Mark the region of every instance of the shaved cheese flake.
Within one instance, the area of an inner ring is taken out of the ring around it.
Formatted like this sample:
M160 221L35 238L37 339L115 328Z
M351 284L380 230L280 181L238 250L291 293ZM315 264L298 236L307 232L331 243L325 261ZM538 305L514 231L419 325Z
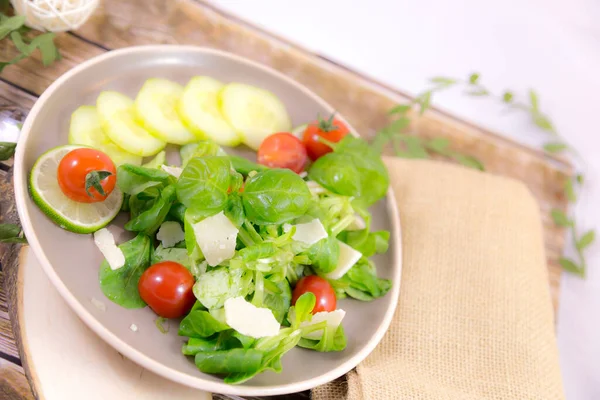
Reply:
M338 309L330 312L321 312L315 313L310 321L305 321L300 324L300 327L311 326L319 323L323 321L327 321L327 325L328 329L335 331L341 323L346 313L343 309ZM323 330L318 330L309 333L303 336L308 339L317 340L321 339L323 334Z
M225 316L225 320L228 325L240 333L255 338L274 336L279 333L280 325L269 308L258 308L240 296L227 299L224 304Z
M156 236L157 240L161 241L163 248L169 248L174 246L185 239L184 232L179 223L174 221L165 221L160 227Z
M183 169L179 167L173 166L161 165L161 169L165 172L169 174L178 179L180 179L179 178L183 171Z
M302 242L307 244L312 245L325 238L328 236L326 231L319 219L314 219L307 223L303 223L295 225L296 229L295 233L292 237L293 240ZM292 226L287 224L284 227L284 231L288 232Z
M102 228L94 233L94 240L96 245L104 256L110 267L113 270L119 269L125 265L125 257L121 249L116 246L114 238L111 232L107 228Z
M239 231L228 218L224 214L222 210L221 212L192 225L196 240L209 266L215 266L225 260L232 258L235 252L237 235Z
M362 253L361 253L344 243L338 240L339 248L340 252L338 260L338 264L335 270L325 275L326 278L334 280L342 278L362 256Z

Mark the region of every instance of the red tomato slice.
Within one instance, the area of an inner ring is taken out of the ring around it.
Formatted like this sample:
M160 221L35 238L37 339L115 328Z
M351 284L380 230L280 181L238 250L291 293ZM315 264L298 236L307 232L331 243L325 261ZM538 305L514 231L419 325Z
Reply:
M58 183L63 193L73 201L88 203L104 201L113 190L116 183L116 168L109 156L102 152L91 148L79 148L67 153L59 163L57 174Z
M328 120L319 119L309 124L304 133L303 140L306 147L308 156L313 161L334 150L331 147L319 140L321 138L333 143L337 143L338 142L349 133L349 129L342 121L335 119L333 113Z
M295 304L298 298L305 293L312 292L316 298L316 304L312 311L313 314L324 311L334 311L336 308L336 296L334 290L327 280L315 275L310 275L299 280L292 294L292 304Z
M286 168L298 173L303 171L307 161L307 153L304 144L296 137L290 133L277 133L267 137L260 145L257 155L258 163L273 168Z
M138 283L138 289L141 297L150 307L155 313L164 318L177 318L187 314L195 302L195 297L192 290L194 283L194 279L192 275L185 267L178 263L170 261L163 261L155 264L148 268L142 275Z

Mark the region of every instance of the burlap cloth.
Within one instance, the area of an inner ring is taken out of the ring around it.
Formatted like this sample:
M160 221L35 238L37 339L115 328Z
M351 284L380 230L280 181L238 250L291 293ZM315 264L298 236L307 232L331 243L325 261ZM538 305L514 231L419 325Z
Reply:
M345 378L314 389L312 395L314 400L346 399L359 400L414 399L472 399L551 400L564 398L558 360L538 205L524 185L516 181L439 162L387 159L387 163L402 222L403 268L399 304L388 332L373 353Z

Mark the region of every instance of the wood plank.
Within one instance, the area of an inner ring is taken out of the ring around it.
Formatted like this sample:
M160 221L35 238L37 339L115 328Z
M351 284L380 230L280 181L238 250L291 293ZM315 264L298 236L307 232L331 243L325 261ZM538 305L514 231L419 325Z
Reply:
M62 54L62 59L54 63L50 66L44 67L41 61L41 56L39 52L34 52L31 57L25 59L14 65L6 67L2 73L1 78L6 81L10 82L17 86L37 95L39 95L53 82L64 73L73 67L88 59L106 51L77 37L67 33L59 33L56 38L56 43ZM6 59L10 59L18 53L12 42L5 40L0 43L0 50Z
M35 398L31 391L26 377L23 368L10 362L0 358L0 399L5 400L34 400Z
M376 131L390 122L387 112L394 105L409 100L406 96L386 86L334 64L299 47L275 37L202 3L192 1L130 0L105 0L95 15L76 33L87 40L109 48L118 48L135 45L163 43L192 44L227 50L270 66L303 84L324 98L346 117L363 136L372 137ZM438 111L434 110L413 122L414 133L424 137L444 137L450 140L454 149L479 158L489 172L516 178L526 183L538 201L542 212L549 271L555 309L558 302L558 286L561 270L556 261L564 246L564 230L556 226L548 216L550 210L554 208L566 209L567 203L563 193L564 182L572 173L571 167L562 160L548 156Z
M18 271L18 255L22 245L18 244L0 244L0 265L2 265L2 271L0 275L0 350L11 357L19 358L24 353L22 344L15 339L21 336L18 318L18 292L19 288ZM0 395L2 399L34 399L35 395L26 379L32 376L23 372L30 371L26 356L21 359L22 368L0 358ZM22 122L35 101L35 97L20 90L0 80L0 126L6 123L15 121ZM12 184L12 173L0 171L0 223L19 223L16 207L14 201L14 194Z
M17 346L13 332L8 311L8 302L7 297L4 291L3 273L0 270L0 353L19 359L19 355Z

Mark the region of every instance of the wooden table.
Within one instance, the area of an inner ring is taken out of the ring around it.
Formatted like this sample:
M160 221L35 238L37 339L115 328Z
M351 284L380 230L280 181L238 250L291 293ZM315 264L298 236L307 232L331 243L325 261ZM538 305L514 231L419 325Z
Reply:
M6 69L0 76L0 119L22 121L38 96L60 75L79 63L111 49L135 45L166 43L191 44L227 50L271 66L307 86L329 102L353 124L362 135L370 137L380 128L390 122L386 111L396 104L406 101L407 97L397 91L269 34L203 3L191 0L104 0L102 6L82 28L77 31L58 35L56 40L64 59L44 69L38 54ZM571 167L561 159L551 158L534 149L527 148L438 111L433 110L413 123L413 131L423 137L443 137L451 139L453 149L478 157L489 172L508 176L524 181L537 199L542 210L549 275L555 309L558 303L558 289L560 270L557 260L564 246L564 231L553 224L548 215L552 208L566 208L566 200L563 194L564 183L571 173ZM0 377L0 399L34 399L33 394L26 377L19 350L18 321L16 317L15 296L18 246L0 245ZM16 222L8 163L0 166L0 222ZM12 58L16 51L7 41L1 41L2 60Z

